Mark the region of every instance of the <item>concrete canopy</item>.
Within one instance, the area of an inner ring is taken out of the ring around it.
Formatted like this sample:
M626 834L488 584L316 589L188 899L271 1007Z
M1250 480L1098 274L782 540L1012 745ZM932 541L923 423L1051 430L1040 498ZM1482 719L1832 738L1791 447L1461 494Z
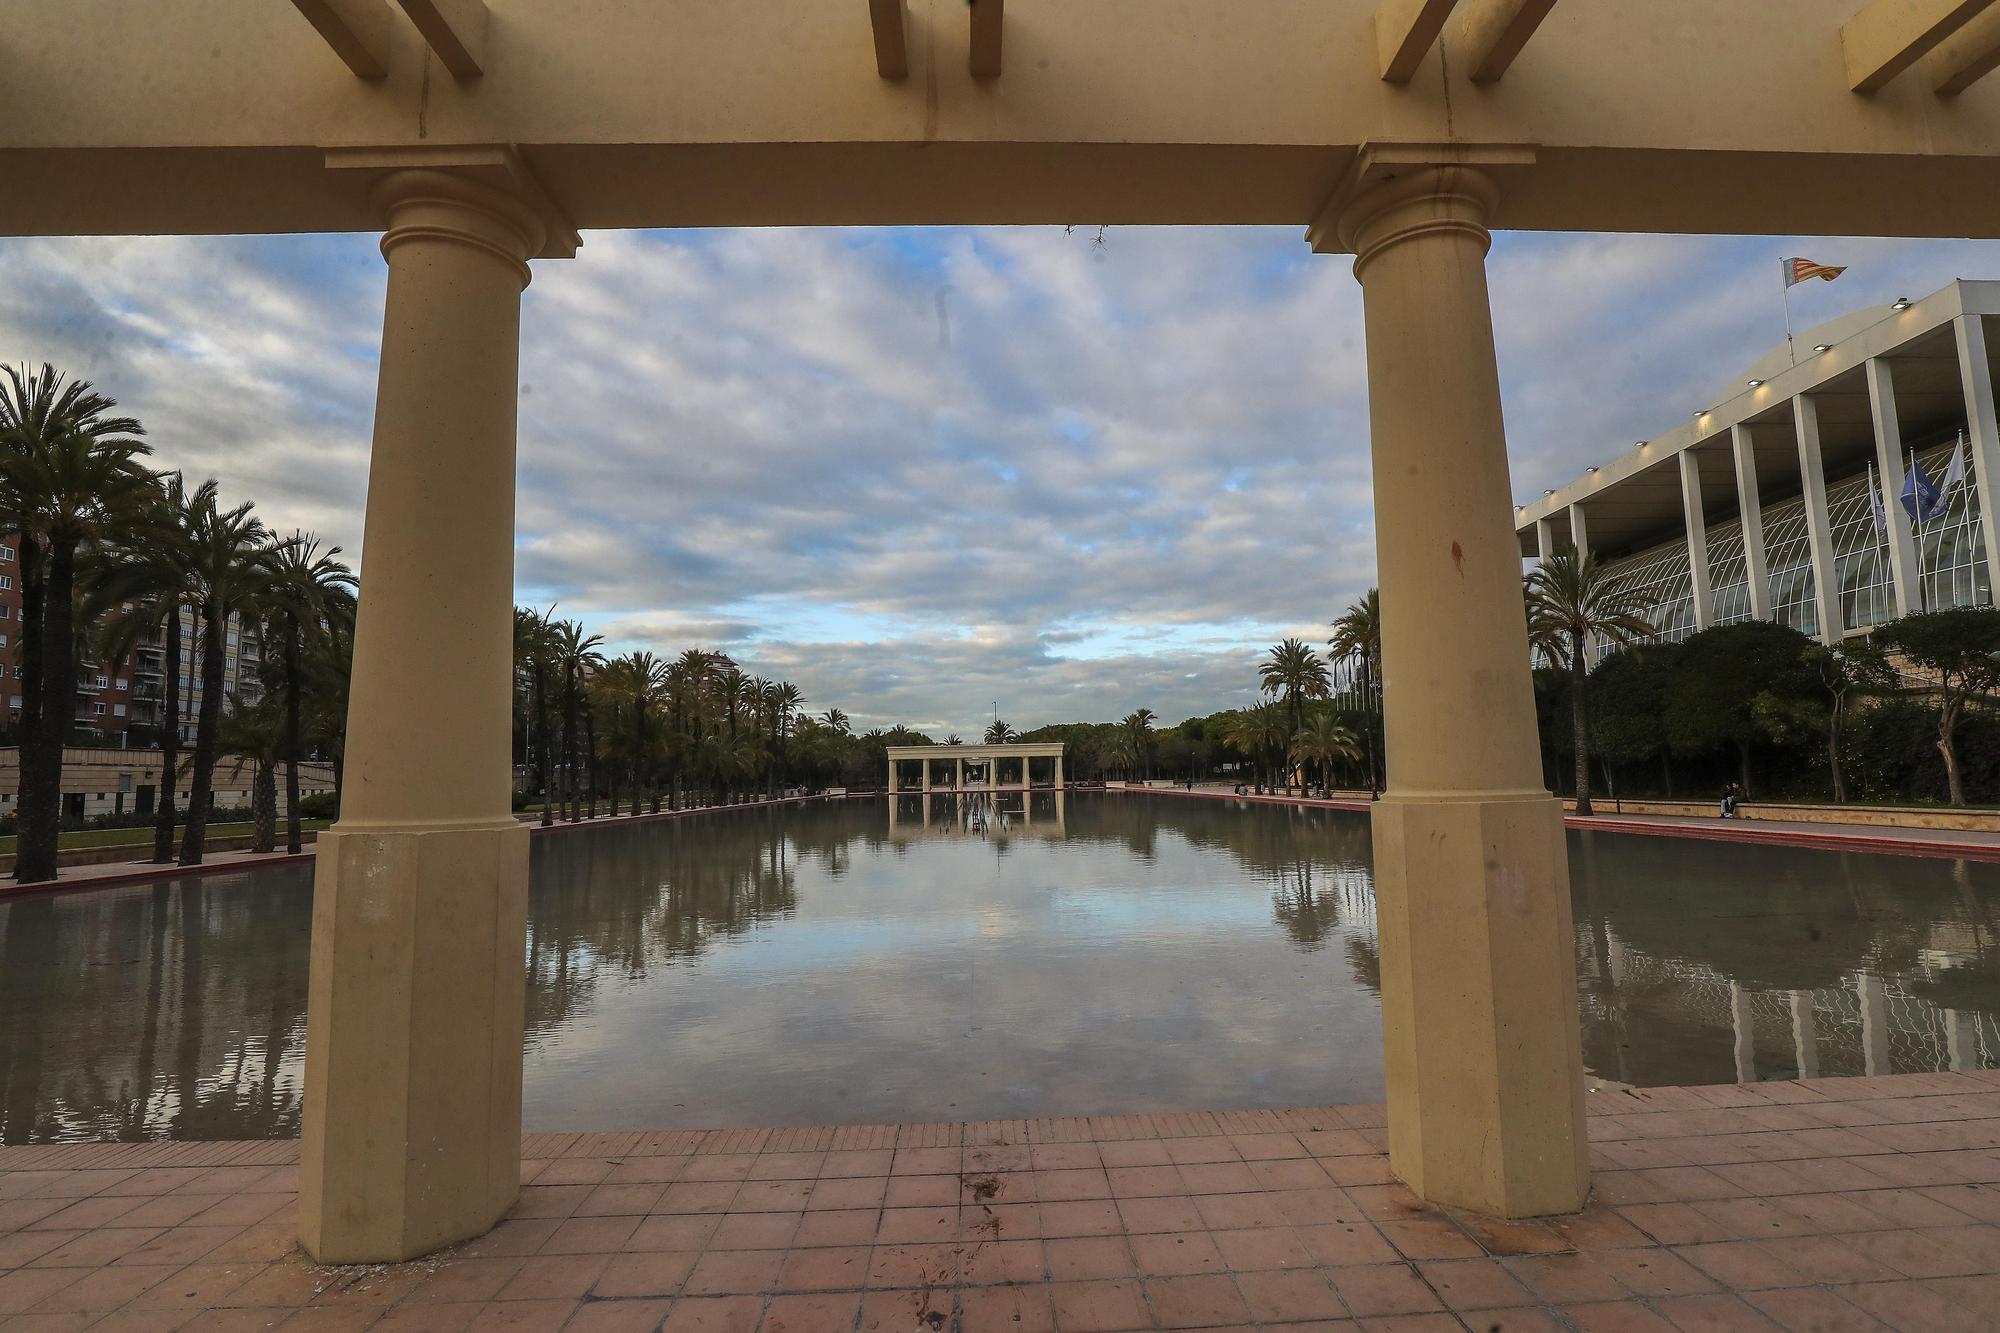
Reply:
M1989 79L1940 97L1923 62L1866 97L1850 90L1840 32L1861 8L1852 0L1794 0L1782 6L1687 0L1667 5L1557 4L1498 81L1472 81L1494 40L1489 29L1447 22L1403 85L1382 79L1375 0L1186 0L1165 10L1151 0L1015 0L1005 8L1005 74L976 79L969 68L974 29L962 0L913 0L906 15L907 79L882 79L871 5L805 0L719 5L709 0L487 0L483 5L337 0L72 0L17 8L1 41L9 74L0 84L0 234L229 233L377 229L366 177L324 171L328 149L514 147L575 227L980 223L1311 223L1366 143L1532 144L1535 168L1508 182L1492 225L1529 229L2000 235L2000 85ZM301 12L346 12L370 39L340 55ZM403 9L437 32L483 32L440 54ZM377 48L384 77L357 78L350 58ZM476 50L478 77L454 77L441 60L462 68ZM1868 30L1905 38L1894 16Z

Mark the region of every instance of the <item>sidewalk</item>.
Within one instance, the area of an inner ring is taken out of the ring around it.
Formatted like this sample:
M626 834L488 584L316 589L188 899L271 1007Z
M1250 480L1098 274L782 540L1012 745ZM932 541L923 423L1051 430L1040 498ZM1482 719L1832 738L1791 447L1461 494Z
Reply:
M1987 1331L2000 1298L2000 1073L1989 1071L1594 1093L1587 1099L1595 1195L1580 1215L1503 1223L1423 1204L1389 1172L1381 1106L846 1127L529 1134L523 1145L522 1196L489 1235L410 1264L338 1268L315 1266L295 1249L298 1141L97 1143L0 1148L0 1320L19 1327L642 1330L675 1333L1104 1333L1155 1328L1333 1333L1790 1330Z
M1968 831L1757 819L1751 803L1747 817L1729 820L1671 815L1626 815L1617 813L1614 801L1599 800L1593 816L1564 815L1566 827L1575 830L1807 848L1811 849L2000 862L2000 834ZM1371 804L1363 797L1340 795L1326 799L1276 795L1242 796L1212 788L1127 788L1117 790L1147 794L1366 812Z

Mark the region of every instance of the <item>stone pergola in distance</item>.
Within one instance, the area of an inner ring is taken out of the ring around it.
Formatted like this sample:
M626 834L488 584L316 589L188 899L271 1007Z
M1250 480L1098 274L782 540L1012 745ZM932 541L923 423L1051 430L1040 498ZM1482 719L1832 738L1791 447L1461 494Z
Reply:
M893 797L903 790L899 781L899 764L918 760L924 764L921 783L915 790L930 792L935 790L933 762L953 763L954 780L945 790L964 790L966 786L966 761L994 766L981 790L1018 789L1033 786L1031 764L1036 759L1052 760L1051 785L1060 789L1064 784L1062 762L1064 747L1060 742L1035 743L1012 742L994 744L887 747L887 793ZM1023 777L1018 781L1008 781L999 775L998 765L1004 760L1019 760Z
M1424 1199L1510 1217L1575 1209L1588 1191L1566 857L1557 806L1542 787L1485 262L1491 228L1994 237L2000 225L2000 12L1994 0L1682 0L1656 5L1523 0L1091 0L761 0L564 0L72 0L15 7L0 41L0 234L381 232L389 269L341 825L322 837L316 888L300 1207L302 1241L336 1263L407 1258L479 1233L505 1213L518 1189L527 833L509 814L509 712L519 299L533 260L572 255L586 228L981 223L1290 224L1322 252L1352 254L1364 301L1391 790L1373 810L1391 1165Z

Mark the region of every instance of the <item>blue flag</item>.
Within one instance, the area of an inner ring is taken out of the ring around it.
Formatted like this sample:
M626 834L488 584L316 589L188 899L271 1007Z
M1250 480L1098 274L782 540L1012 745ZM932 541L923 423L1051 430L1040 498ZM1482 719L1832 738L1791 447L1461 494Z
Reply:
M1913 458L1900 497L1903 507L1914 521L1934 521L1944 516L1949 506L1948 501L1939 487L1929 480L1918 461Z

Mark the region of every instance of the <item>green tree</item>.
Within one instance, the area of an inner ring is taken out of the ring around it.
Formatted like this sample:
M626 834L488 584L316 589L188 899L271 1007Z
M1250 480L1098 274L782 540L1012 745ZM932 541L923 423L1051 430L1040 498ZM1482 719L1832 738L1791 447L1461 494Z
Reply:
M212 495L193 511L188 535L190 585L201 616L201 698L192 753L188 809L179 859L181 865L199 865L204 857L206 823L210 814L222 706L227 626L233 613L255 611L257 601L270 587L269 533L247 502L224 511Z
M1581 816L1593 814L1590 793L1587 688L1589 643L1596 638L1616 645L1654 636L1658 630L1644 618L1654 602L1652 595L1624 578L1608 573L1593 555L1565 545L1527 575L1530 639L1543 640L1554 634L1566 649L1571 676L1572 721L1575 749L1576 812Z
M1296 733L1304 728L1304 701L1328 698L1330 681L1326 665L1317 652L1297 638L1287 638L1268 650L1266 660L1259 666L1260 686L1264 693L1282 697L1287 707L1292 730Z
M2000 690L2000 611L1990 607L1962 607L1905 616L1876 631L1875 641L1924 673L1938 690L1937 748L1944 762L1950 804L1963 806L1967 801L1957 747L1958 730L1968 704L1975 697Z
M579 721L580 683L604 660L596 650L603 642L601 636L585 634L577 622L562 620L552 624L550 646L556 670L561 673L565 756L563 792L567 822L579 821Z
M1359 748L1353 733L1325 712L1318 712L1293 736L1290 746L1291 759L1305 771L1317 765L1321 776L1322 795L1331 792L1333 766L1339 762L1351 762L1359 756Z
M1591 737L1595 753L1609 764L1630 765L1657 759L1661 761L1667 795L1672 796L1670 749L1665 719L1667 696L1681 656L1679 644L1653 643L1621 650L1606 657L1589 676Z
M343 553L339 546L323 547L315 535L296 530L289 539L273 543L266 557L269 580L263 601L266 632L262 637L268 680L277 685L284 703L282 757L285 768L286 845L291 854L303 851L298 768L304 757L306 662L311 650L338 626L352 627L356 610L356 580L351 568L337 558ZM271 637L278 639L274 673Z
M1376 737L1378 705L1376 692L1381 676L1382 640L1379 589L1371 588L1363 597L1348 607L1332 624L1332 635L1327 645L1334 660L1355 664L1365 712L1362 733L1371 798L1386 780L1378 762Z
M1751 752L1756 742L1773 738L1771 726L1799 700L1810 696L1820 688L1806 664L1805 654L1813 642L1799 631L1775 622L1747 621L1703 630L1683 642L1679 667L1669 687L1666 714L1667 734L1675 751L1700 754L1725 747L1734 748L1738 759L1738 780L1747 794L1751 789Z
M553 824L552 743L548 701L550 679L554 671L555 649L552 606L545 612L516 607L514 619L513 649L517 679L522 680L527 698L526 750L531 758L542 803L541 823L544 828Z
M1018 739L1018 735L1010 725L1003 720L997 720L985 729L983 742L990 745L1007 743Z
M155 482L139 460L149 452L136 419L112 415L117 404L84 381L72 380L45 363L37 372L9 366L0 387L0 513L7 528L18 532L23 603L21 656L23 688L16 880L28 882L55 878L61 814L61 778L65 745L74 722L77 671L75 614L78 552L138 525L155 502Z
M1867 640L1858 640L1836 648L1816 643L1805 652L1805 660L1825 694L1821 715L1833 800L1844 804L1849 798L1841 754L1844 722L1854 697L1890 692L1896 687L1897 677L1881 645Z

